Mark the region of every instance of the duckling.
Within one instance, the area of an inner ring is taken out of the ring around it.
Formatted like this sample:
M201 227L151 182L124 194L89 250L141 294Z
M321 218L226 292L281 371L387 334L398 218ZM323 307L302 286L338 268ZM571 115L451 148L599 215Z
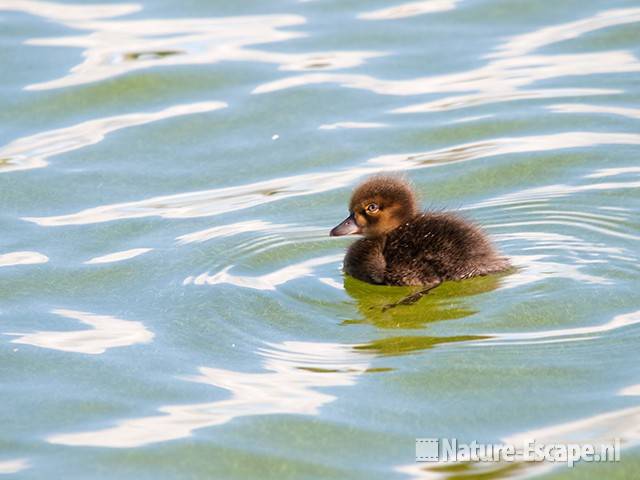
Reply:
M349 246L344 262L344 271L351 276L372 284L425 287L417 297L401 303L412 303L420 296L446 280L457 280L504 271L510 268L510 262L498 253L482 229L456 214L448 212L422 212L418 210L415 194L409 184L398 176L374 176L361 183L353 192L349 206L350 216L330 231L331 236L358 234L365 236Z

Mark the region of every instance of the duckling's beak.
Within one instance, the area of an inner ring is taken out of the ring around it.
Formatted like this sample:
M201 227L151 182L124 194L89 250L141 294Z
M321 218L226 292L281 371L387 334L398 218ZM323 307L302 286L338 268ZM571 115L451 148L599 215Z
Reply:
M330 231L330 236L342 236L352 234L356 234L361 233L361 228L356 224L355 218L353 214L352 214Z

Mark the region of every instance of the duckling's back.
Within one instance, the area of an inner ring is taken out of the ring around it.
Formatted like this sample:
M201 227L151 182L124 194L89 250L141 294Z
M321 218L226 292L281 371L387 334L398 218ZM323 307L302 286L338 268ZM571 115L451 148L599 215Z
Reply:
M417 215L410 221L393 230L386 238L382 252L385 263L385 274L384 283L390 285L435 285L445 280L456 280L503 271L510 267L508 260L497 253L484 231L472 223L454 214L448 213L432 213L428 212Z

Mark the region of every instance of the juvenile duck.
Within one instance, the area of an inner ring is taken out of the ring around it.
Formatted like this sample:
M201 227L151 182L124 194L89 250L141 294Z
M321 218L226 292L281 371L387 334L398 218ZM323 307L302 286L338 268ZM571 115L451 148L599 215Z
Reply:
M503 271L510 267L509 261L498 254L486 235L480 228L455 214L444 212L419 212L414 194L408 183L400 178L391 176L376 176L365 181L356 188L352 195L349 206L350 216L329 232L332 237L359 233L364 236L349 247L344 262L344 271L355 278L374 284L414 286L424 286L423 293L437 286L445 280L456 280Z

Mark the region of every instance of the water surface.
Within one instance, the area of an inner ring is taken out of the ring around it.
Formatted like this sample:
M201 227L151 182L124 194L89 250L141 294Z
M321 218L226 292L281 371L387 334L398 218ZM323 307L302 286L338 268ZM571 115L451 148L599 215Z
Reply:
M3 392L0 473L22 478L424 479L429 478L631 478L640 466L639 270L640 148L640 5L633 1L432 0L413 2L294 1L95 3L0 0L0 103L0 349ZM329 239L328 230L345 216L349 191L360 179L377 172L406 172L427 208L452 208L482 224L518 268L510 274L445 284L413 306L387 310L382 307L407 295L406 289L366 285L341 275L341 259L350 239ZM495 443L530 437L551 441L598 442L622 438L622 461L617 464L582 464L572 470L541 464L474 464L438 466L413 462L415 437L449 437Z

